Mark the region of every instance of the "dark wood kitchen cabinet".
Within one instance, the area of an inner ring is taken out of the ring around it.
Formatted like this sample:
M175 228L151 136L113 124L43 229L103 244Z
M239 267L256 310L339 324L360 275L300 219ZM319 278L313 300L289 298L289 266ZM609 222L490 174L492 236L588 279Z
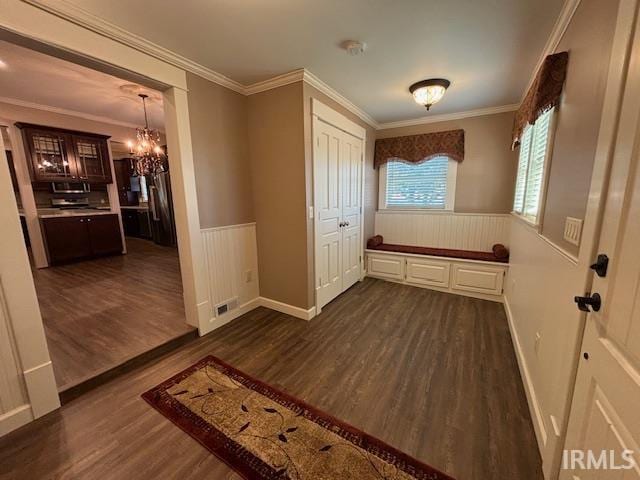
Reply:
M22 123L16 123L22 131L32 182L55 182L59 181L74 182L85 182L97 184L103 184L112 183L111 172L107 141L109 136L74 131Z
M115 213L106 215L78 216L65 216L46 218L41 219L46 247L50 264L54 265L78 260L107 255L122 253L122 242L118 217Z

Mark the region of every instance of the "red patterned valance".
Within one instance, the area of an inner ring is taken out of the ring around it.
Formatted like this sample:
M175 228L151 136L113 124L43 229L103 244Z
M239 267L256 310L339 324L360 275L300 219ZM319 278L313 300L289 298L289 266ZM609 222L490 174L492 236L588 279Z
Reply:
M558 105L566 76L568 60L568 51L558 53L549 55L545 59L522 103L515 116L513 129L512 144L513 149L519 144L520 137L527 124L533 124L541 114Z
M464 129L447 131L382 139L376 139L374 164L376 168L392 159L397 159L411 163L419 163L440 156L446 156L460 162L464 159Z

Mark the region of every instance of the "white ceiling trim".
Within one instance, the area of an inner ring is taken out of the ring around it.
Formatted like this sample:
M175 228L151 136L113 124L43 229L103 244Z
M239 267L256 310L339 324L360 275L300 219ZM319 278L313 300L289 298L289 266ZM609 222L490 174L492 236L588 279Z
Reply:
M125 127L134 129L140 127L140 125L115 120L110 118L67 109L50 106L7 97L0 97L0 103L4 103L27 108L59 114L71 116L97 122Z
M379 124L378 129L380 130L418 125L434 123L488 115L496 114L515 111L519 108L519 104L512 104L502 106L477 109L463 112L427 116L414 119L390 122Z
M252 95L294 83L304 80L305 69L299 69L259 82L255 83L245 87L244 92L245 95Z
M64 0L21 0L27 3L87 29L170 64L195 74L239 93L245 94L246 87L240 83L176 53L92 14L85 10Z
M547 56L555 52L567 29L581 1L582 0L565 0L565 1L557 20L546 43L542 53L533 71L528 84L523 93L522 100L524 100L524 98L531 87L544 60Z

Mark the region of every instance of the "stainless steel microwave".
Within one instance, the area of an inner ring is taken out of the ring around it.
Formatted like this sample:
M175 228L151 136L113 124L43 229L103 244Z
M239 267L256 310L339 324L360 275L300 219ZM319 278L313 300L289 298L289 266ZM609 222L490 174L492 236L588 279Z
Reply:
M53 193L72 194L85 194L90 192L90 187L88 183L55 182L51 183Z

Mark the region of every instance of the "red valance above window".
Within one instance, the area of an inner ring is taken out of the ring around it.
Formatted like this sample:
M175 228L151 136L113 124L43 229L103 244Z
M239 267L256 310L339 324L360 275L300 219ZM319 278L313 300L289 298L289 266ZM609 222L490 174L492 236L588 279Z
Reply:
M548 55L545 59L522 103L515 116L512 137L512 148L514 148L519 144L520 138L527 124L533 124L539 116L559 104L560 98L565 80L568 61L568 51Z
M442 156L446 156L460 162L464 159L464 129L456 130L390 138L376 140L375 148L374 167L376 168L392 160L399 160L410 163L418 163Z

